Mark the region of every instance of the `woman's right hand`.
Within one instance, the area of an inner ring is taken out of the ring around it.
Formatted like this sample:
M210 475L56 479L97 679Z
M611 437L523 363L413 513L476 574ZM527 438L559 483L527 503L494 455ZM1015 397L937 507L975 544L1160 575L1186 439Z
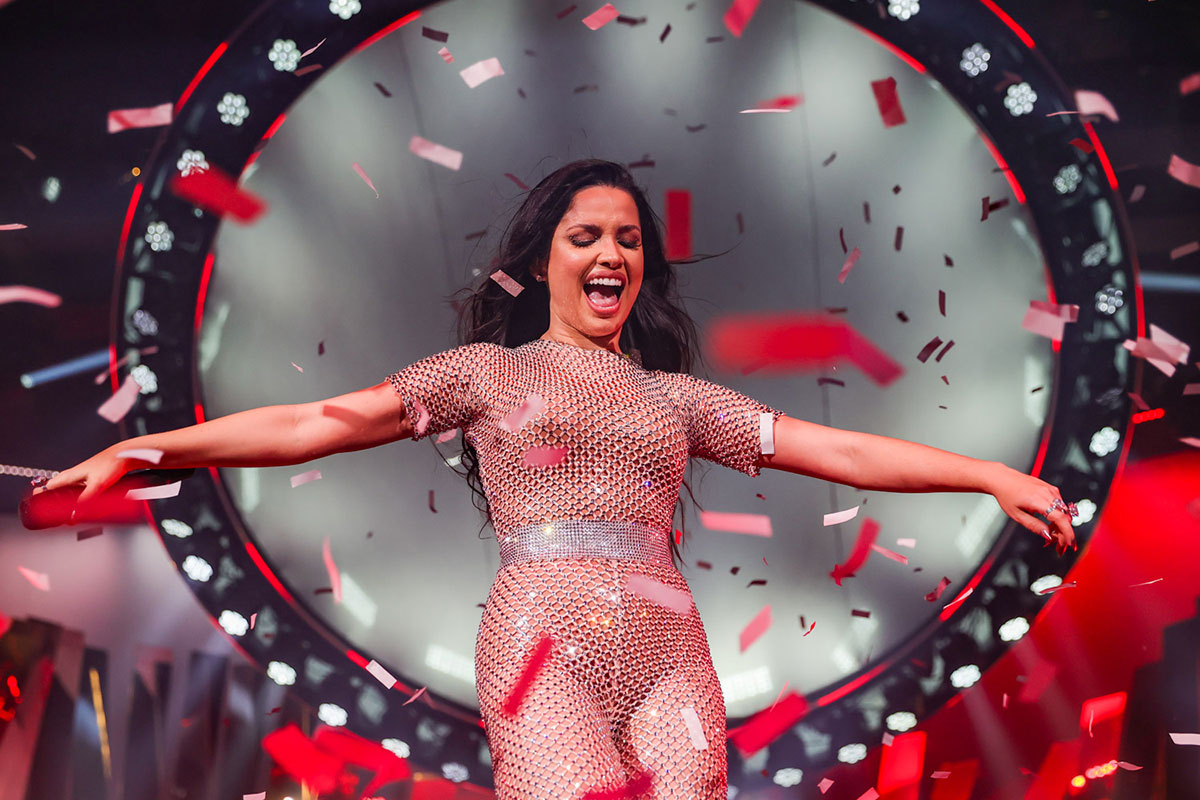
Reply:
M73 487L82 489L76 505L82 505L114 484L141 462L125 458L117 458L117 448L110 447L76 465L58 473L43 486L33 489L34 496L44 491Z

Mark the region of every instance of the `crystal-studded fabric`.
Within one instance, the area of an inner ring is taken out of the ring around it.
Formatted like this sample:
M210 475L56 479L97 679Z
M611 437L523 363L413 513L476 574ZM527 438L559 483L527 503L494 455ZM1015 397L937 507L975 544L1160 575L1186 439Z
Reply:
M625 587L630 576L639 575L689 597L687 584L666 555L672 520L688 456L702 457L755 476L760 452L760 415L780 413L737 392L689 375L646 370L619 354L539 339L514 349L480 342L433 355L389 377L413 422L429 414L416 439L459 427L476 451L503 562L486 603L476 647L477 690L492 756L497 795L502 800L559 800L619 787L648 770L654 776L651 797L666 800L726 797L725 710L703 626L693 604L682 614ZM500 711L538 640L548 634L555 648L514 717ZM532 467L522 458L531 448L565 448L565 456L552 466ZM700 730L689 730L683 709L694 711ZM537 410L523 422L516 417L522 405Z

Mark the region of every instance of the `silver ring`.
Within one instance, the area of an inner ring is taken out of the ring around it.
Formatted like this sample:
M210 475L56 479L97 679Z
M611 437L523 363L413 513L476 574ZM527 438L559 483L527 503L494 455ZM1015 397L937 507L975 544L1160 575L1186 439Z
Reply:
M30 480L30 485L35 488L44 487L48 482L48 478L44 476L36 476Z
M1067 507L1062 500L1056 498L1048 509L1042 515L1048 517L1056 511L1066 511Z

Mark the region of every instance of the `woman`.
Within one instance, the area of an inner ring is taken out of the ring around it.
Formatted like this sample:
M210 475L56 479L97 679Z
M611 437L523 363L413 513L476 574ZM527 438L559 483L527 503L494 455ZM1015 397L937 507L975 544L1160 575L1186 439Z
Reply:
M725 710L702 624L672 557L671 524L688 456L703 457L755 476L765 466L873 490L989 492L1012 518L1065 550L1075 537L1057 488L1006 467L887 437L836 430L785 416L736 392L689 376L694 332L674 293L674 279L651 208L625 168L605 161L580 161L561 167L532 190L507 231L496 266L525 288L516 296L487 278L462 307L462 346L419 361L374 387L320 402L253 409L189 427L125 441L52 478L47 488L83 484L83 502L143 463L116 458L116 452L136 447L162 450L161 467L294 465L329 455L462 428L471 480L497 533L502 562L483 614L476 650L478 692L500 798L574 798L648 775L656 798L726 797ZM544 636L553 640L553 651L514 715L503 708L532 650ZM773 426L774 453L762 453L761 428Z

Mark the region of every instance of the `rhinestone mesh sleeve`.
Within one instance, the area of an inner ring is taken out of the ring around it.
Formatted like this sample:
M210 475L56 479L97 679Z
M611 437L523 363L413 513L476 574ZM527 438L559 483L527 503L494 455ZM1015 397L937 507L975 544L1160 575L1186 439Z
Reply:
M547 520L602 519L632 521L668 532L689 455L708 459L750 475L758 475L759 413L780 413L733 390L684 374L645 370L620 354L540 339L512 349L485 343L468 344L418 361L389 377L416 426L416 401L428 411L431 419L419 438L459 427L478 452L481 476L497 532ZM545 407L517 430L509 430L502 420L536 393ZM565 448L566 456L553 467L531 467L523 463L523 456L534 448Z

